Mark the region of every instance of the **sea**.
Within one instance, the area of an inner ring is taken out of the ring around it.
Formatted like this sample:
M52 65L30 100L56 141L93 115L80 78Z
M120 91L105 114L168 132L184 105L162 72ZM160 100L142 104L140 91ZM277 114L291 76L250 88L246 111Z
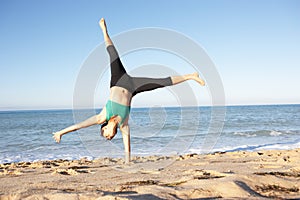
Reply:
M198 153L199 154L218 152L245 151L255 151L277 149L291 149L300 148L300 105L256 105L254 106L199 107L168 107L132 108L130 118L131 151L133 156L142 156L159 155L166 156ZM38 110L0 111L0 163L62 159L72 160L84 158L89 159L123 157L123 146L122 135L120 131L113 140L109 141L100 135L100 126L94 126L64 135L59 145L52 139L52 133L85 119L100 112L100 110L73 110Z

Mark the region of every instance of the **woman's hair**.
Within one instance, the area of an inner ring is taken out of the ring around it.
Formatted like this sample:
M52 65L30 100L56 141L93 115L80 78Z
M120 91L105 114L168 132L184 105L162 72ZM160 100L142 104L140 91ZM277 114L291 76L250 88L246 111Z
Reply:
M107 121L101 125L101 131L102 129L103 128L108 125L108 121Z

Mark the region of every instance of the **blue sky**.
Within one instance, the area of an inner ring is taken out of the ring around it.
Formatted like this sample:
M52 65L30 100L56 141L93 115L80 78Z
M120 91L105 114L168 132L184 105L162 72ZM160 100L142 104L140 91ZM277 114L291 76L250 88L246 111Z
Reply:
M175 30L189 37L203 47L214 62L223 82L227 105L246 104L277 104L300 103L300 94L299 90L300 80L300 1L281 0L283 1L269 0L233 1L229 0L171 1L74 1L68 0L62 1L0 0L0 110L13 109L32 109L71 108L75 83L81 66L91 51L103 42L102 35L97 22L102 16L106 19L111 36L136 28L151 27L159 27ZM172 105L177 103L167 101L171 98L160 91L138 96L134 106L150 106L162 103ZM197 96L200 105L209 104L209 97L206 90L190 82L192 89L202 95ZM108 86L101 85L95 94L98 106L104 105L108 95ZM185 68L175 64L173 69L180 73L188 73L192 72L190 68ZM124 58L125 66L134 63L134 54ZM145 56L145 63L151 63L149 56ZM168 55L163 63L168 63Z

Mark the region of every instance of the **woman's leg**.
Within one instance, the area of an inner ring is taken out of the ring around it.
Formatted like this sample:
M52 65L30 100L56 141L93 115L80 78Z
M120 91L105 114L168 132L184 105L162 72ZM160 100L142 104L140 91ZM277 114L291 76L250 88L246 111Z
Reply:
M156 78L138 77L132 77L133 87L135 88L131 88L131 91L135 91L133 92L133 96L137 94L142 92L149 91L160 88L173 85L173 83L171 77L161 78Z
M106 24L104 18L101 18L99 22L99 24L101 28L103 33L104 39L106 46L107 47L111 45L113 45L112 41L109 36L107 30Z
M171 78L173 85L175 85L183 82L189 80L193 80L197 82L201 85L203 86L205 85L205 81L200 78L198 73L196 72L192 74L189 74L181 76L172 76Z
M125 75L127 75L127 73L120 59L117 51L113 43L108 34L107 28L106 25L105 20L102 18L99 22L99 24L101 28L103 33L104 39L106 46L110 59L111 76L111 80L110 87L112 87L116 85L121 78Z
M201 78L200 79L198 73L192 73L194 74L190 74L179 76L173 76L165 78L150 78L134 77L132 78L134 85L133 91L135 91L133 94L133 96L137 94L142 92L154 90L155 89L178 84L188 80L193 80L197 82L204 87L205 83Z

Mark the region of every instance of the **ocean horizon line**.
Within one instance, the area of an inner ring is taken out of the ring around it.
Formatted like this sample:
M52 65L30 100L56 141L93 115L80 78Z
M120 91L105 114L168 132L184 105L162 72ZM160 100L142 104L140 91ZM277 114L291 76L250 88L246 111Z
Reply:
M162 108L160 107L167 108L201 108L220 107L239 107L258 106L296 106L300 105L300 103L282 103L278 104L274 103L275 104L229 104L222 106L224 105L208 105L188 106L174 106L176 105L168 106L161 106L157 105L151 106L136 106L130 107L133 109L141 109L158 108ZM104 105L97 108L90 107L86 107L76 108L77 109L67 107L65 108L0 108L0 112L19 112L25 111L23 112L30 111L61 111L80 110L98 110L102 109L105 105Z

